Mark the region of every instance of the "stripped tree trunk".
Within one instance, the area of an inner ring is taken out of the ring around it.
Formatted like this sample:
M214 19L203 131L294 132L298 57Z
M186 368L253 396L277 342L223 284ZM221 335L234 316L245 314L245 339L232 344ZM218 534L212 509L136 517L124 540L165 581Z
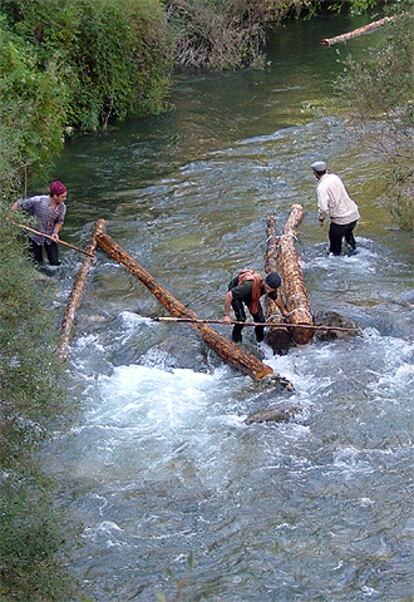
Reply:
M296 237L296 229L303 219L304 213L302 206L298 204L293 204L291 210L289 217L283 229L283 233L277 240L277 262L283 281L287 309L289 313L290 322L299 326L291 330L292 337L297 344L306 344L310 342L314 334L312 329L300 329L299 325L313 326L313 322L310 305L307 294L307 290L304 283L304 278L295 245Z
M325 38L321 40L321 44L324 45L329 46L355 38L370 32L388 23L393 21L396 17L386 17L384 18L361 27L344 34L330 38Z
M289 390L294 390L293 384L275 372L268 366L246 351L212 329L204 324L194 323L190 325L200 333L205 343L211 348L227 363L234 368L248 375L256 381L271 380L279 382ZM105 233L97 235L97 242L101 249L142 282L169 312L172 316L198 319L197 315L178 300L166 289L156 281L154 277Z
M275 329L270 328L266 334L266 342L272 349L274 353L282 353L288 349L291 343L291 338L287 328L280 328L282 321L282 316L278 307L274 301L270 297L266 296L265 307L266 305L266 322L272 323L279 328ZM278 270L277 255L276 218L272 213L267 217L266 236L266 247L264 265L265 274Z
M97 243L96 237L104 231L105 227L105 220L99 219L96 223L89 244L85 250L89 254L84 260L75 278L68 300L65 310L60 332L59 342L57 350L58 357L63 361L67 358L69 348L69 344L73 329L76 312L80 305L84 288L89 271L94 259Z

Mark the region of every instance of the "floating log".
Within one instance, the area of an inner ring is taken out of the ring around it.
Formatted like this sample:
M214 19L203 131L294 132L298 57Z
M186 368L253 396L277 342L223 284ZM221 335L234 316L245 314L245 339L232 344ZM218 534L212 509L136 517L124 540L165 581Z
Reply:
M302 345L309 343L313 337L313 330L308 326L313 326L313 321L302 269L299 262L299 258L296 249L295 242L297 238L296 230L303 219L304 215L304 211L302 206L298 204L293 204L291 210L289 217L283 229L282 235L276 240L277 250L276 254L278 270L282 276L287 310L288 310L290 323L299 326L291 331L292 337L295 343ZM300 324L308 327L301 329Z
M330 38L325 38L321 40L321 45L331 46L337 43L343 42L360 36L371 32L395 20L396 16L392 17L386 17L346 33Z
M60 360L64 361L67 357L69 348L69 344L73 329L76 312L80 305L84 288L89 271L95 256L97 243L96 236L104 232L105 226L105 219L100 219L96 222L87 250L87 256L84 260L75 278L64 313L64 316L60 331L59 342L57 350L57 354Z
M274 353L280 354L285 353L291 344L291 337L287 328L282 327L283 317L276 303L268 296L266 296L265 305L265 311L266 321L275 327L269 329L265 336L265 341L272 349ZM276 231L276 219L275 215L271 214L267 216L266 233L266 247L264 263L264 269L266 274L274 271L278 271L278 266L277 257L278 251Z
M230 341L205 324L196 322L191 325L200 333L205 343L211 348L227 363L234 368L250 376L253 380L261 382L266 381L277 382L289 390L294 390L293 384L241 347ZM197 315L178 300L165 288L157 282L153 276L142 266L106 234L102 233L97 236L98 245L107 255L120 264L143 283L158 300L173 316L198 320Z

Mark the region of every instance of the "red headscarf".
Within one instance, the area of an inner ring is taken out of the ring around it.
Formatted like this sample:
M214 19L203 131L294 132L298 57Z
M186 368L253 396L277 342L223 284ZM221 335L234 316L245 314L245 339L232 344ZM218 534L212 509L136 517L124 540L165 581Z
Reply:
M66 187L62 182L58 181L52 181L49 185L49 191L51 196L55 196L53 195L59 196L67 192L67 188Z

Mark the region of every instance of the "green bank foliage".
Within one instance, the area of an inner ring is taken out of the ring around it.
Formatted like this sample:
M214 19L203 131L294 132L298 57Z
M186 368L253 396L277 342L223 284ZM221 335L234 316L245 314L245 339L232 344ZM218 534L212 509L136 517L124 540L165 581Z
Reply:
M47 433L51 419L63 416L66 410L62 394L63 378L53 354L54 332L47 309L51 299L46 298L26 255L24 238L7 221L7 206L3 198L0 203L0 345L0 601L37 602L43 600L69 600L72 586L63 569L63 555L66 538L61 517L54 507L52 483L40 471L35 460L35 454ZM7 166L9 177L2 179L1 186L12 192L14 180L11 165L14 157L10 154ZM7 141L2 135L0 154L2 160L7 154L4 147Z
M364 62L347 61L344 74L337 83L337 87L341 101L345 100L353 121L358 142L380 159L383 165L384 180L388 183L386 194L392 213L403 228L414 231L414 164L413 160L414 104L413 94L414 86L414 46L413 42L414 16L406 3L404 13L387 26L387 33L378 47L372 49Z
M170 43L164 10L157 0L71 0L3 0L1 10L6 19L6 25L22 40L28 44L35 64L43 72L52 69L57 73L59 84L50 88L51 96L63 95L66 112L66 124L85 129L95 129L113 117L121 119L130 114L143 115L158 112L164 108L164 100L169 83L171 63Z

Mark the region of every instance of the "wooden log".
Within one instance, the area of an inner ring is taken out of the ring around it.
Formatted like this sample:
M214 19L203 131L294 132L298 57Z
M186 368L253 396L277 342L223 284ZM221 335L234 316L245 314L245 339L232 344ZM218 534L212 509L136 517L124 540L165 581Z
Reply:
M282 354L286 352L292 342L288 329L282 327L282 315L277 305L270 297L266 296L265 307L266 322L274 324L276 328L270 328L265 335L265 341L272 349L274 353ZM278 271L278 264L277 257L278 251L276 229L276 219L275 215L271 214L267 216L266 231L266 248L264 262L264 269L267 274L274 271Z
M303 345L309 343L313 337L314 332L311 328L300 329L300 325L313 326L313 320L302 269L300 265L295 243L297 237L296 230L303 219L304 213L303 207L298 204L293 204L291 210L289 217L283 229L283 233L277 240L277 258L278 270L282 276L286 302L286 306L289 313L289 321L298 327L290 331L293 339L298 344Z
M239 346L230 341L210 327L202 323L194 322L191 326L198 331L207 345L211 348L227 363L234 368L248 375L255 381L271 381L278 382L289 390L294 390L293 384L275 372L268 366ZM97 241L100 248L144 284L149 290L168 311L173 316L198 320L197 315L178 300L164 287L158 283L152 275L105 233L97 235Z
M321 40L321 45L331 46L337 43L343 42L360 36L371 32L395 20L396 16L392 17L386 17L346 33L330 38L325 38Z
M103 233L105 226L105 220L99 219L96 223L89 243L86 249L88 254L85 258L75 278L64 313L63 321L61 326L58 346L57 350L57 354L60 360L64 361L67 357L69 348L69 344L73 331L76 312L80 305L84 288L88 274L94 260L96 252L97 241L96 239L97 235Z

